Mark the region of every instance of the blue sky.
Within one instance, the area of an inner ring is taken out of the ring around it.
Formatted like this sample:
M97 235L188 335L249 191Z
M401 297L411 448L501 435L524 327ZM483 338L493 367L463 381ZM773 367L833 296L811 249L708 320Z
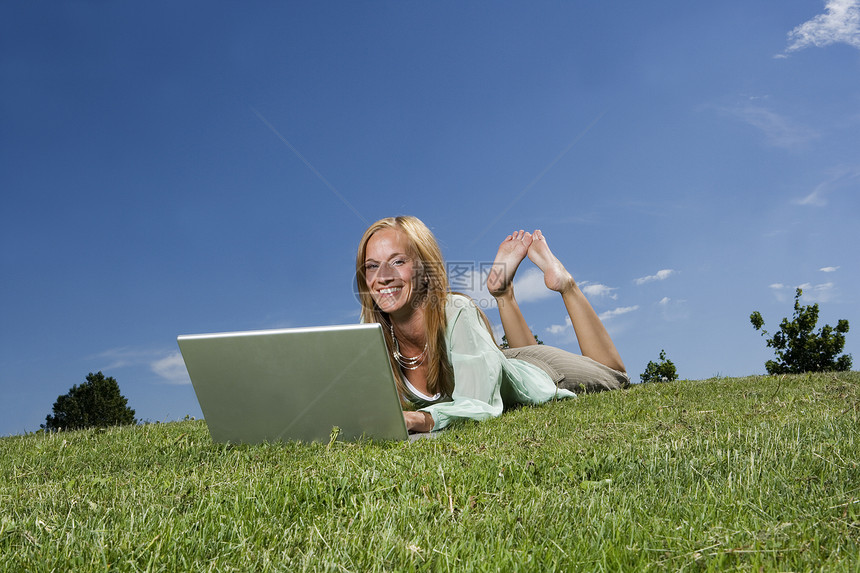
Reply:
M860 0L730 0L706 3L669 0L662 2L363 2L251 3L185 2L64 2L47 9L31 2L5 1L0 8L0 269L0 436L37 430L58 396L96 370L115 378L140 419L163 421L201 415L174 341L178 334L356 322L359 308L352 287L355 246L368 223L387 215L415 214L435 231L449 264L457 263L459 287L487 302L474 279L511 230L540 228L603 316L634 380L664 348L683 379L759 374L772 354L747 318L758 309L772 331L791 310L794 287L805 285L804 301L821 303L821 325L845 318L860 328L857 214L860 206ZM526 319L544 342L578 351L560 300L544 292L530 262L523 264L517 288ZM860 361L860 336L851 331L845 348Z

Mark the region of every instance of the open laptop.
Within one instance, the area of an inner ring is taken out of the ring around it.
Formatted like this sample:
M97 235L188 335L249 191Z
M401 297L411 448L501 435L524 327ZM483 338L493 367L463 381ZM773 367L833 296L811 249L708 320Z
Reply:
M388 359L381 324L361 324L342 326L318 327L178 336L177 340L213 442L256 443L267 441L330 441L335 432L340 440L352 441L362 438L385 440L404 440L408 438L392 370Z

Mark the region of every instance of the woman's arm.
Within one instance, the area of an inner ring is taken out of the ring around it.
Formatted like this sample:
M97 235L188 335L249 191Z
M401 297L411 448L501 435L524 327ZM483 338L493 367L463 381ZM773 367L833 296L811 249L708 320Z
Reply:
M447 309L446 345L454 377L454 388L450 401L440 402L418 410L431 415L434 430L442 429L457 419L482 420L500 415L504 409L500 389L503 356L482 323L477 310L471 300L461 295L453 295Z
M488 332L473 302L460 295L453 295L449 314L446 340L455 380L452 401L437 403L419 410L431 414L435 430L440 430L456 420L468 419L478 421L502 415L504 403L501 393L502 379L507 380L508 397L519 403L542 403L557 397L573 397L572 393L557 388L548 375L537 367L523 362L509 363Z
M430 413L421 411L405 411L403 414L407 429L410 432L429 432L433 429L434 423L433 417Z

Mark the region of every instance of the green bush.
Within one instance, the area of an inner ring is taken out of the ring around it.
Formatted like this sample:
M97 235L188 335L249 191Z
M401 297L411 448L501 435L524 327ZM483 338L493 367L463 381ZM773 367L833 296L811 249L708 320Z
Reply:
M677 379L677 375L676 368L672 361L666 358L665 350L661 350L659 358L661 362L657 363L650 360L644 373L640 374L641 383L660 382L670 382Z
M135 411L127 406L127 399L121 395L117 381L112 377L105 377L101 372L88 374L84 383L80 385L74 385L67 394L59 396L53 407L53 415L48 415L42 428L50 431L83 429L93 427L105 427L136 423Z

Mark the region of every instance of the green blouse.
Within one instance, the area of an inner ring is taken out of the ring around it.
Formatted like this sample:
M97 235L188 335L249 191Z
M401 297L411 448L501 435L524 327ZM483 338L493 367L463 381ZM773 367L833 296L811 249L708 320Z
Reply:
M537 366L521 360L507 358L494 342L486 328L473 301L467 297L449 293L446 305L447 328L445 337L448 357L454 373L454 389L449 401L438 402L420 409L433 415L435 430L440 430L459 419L483 420L501 415L506 405L515 404L539 404L558 398L576 397L574 393L557 387L547 373Z

